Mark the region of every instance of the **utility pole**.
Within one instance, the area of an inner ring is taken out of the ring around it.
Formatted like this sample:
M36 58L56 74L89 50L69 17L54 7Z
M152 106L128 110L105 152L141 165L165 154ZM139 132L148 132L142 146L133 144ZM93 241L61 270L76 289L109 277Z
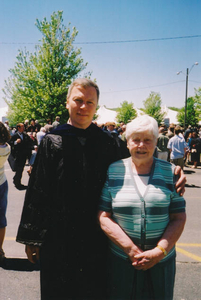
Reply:
M187 67L186 74L186 87L185 102L185 109L184 124L184 129L186 129L187 117L187 106L188 92L188 80L189 70Z

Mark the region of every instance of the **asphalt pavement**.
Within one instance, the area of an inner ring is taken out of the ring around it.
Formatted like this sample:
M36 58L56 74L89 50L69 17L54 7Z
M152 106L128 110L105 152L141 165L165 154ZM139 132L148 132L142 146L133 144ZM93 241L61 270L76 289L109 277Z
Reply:
M12 182L13 173L7 163L5 169L9 185L9 189L7 215L7 219L8 223L4 245L4 250L6 254L6 259L4 265L0 269L0 300L40 300L40 282L39 265L34 265L28 262L24 249L24 245L16 243L15 239L24 201L25 191L18 191L14 186ZM196 170L189 167L184 168L187 179L186 190L185 195L187 211L187 222L183 233L177 244L177 265L174 300L201 300L201 219L200 215L201 211L201 165ZM25 168L23 175L22 183L26 185L29 178L27 172L28 167Z

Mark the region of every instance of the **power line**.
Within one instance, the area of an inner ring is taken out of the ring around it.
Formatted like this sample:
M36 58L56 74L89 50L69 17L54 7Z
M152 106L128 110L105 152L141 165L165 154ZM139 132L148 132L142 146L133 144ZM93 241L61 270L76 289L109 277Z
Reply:
M101 92L101 94L111 93L120 92L125 92L139 90L148 89L157 87L166 86L173 84L184 82L186 81L184 80L179 81L173 82L162 84L151 86L137 88L125 90L111 91L105 92Z
M162 41L169 40L174 40L192 38L200 38L201 36L201 35L194 35L192 36L188 36L172 37L160 38L142 39L131 40L113 41L104 41L80 42L72 43L76 45L99 44L112 44L129 43L146 42ZM0 42L1 45L35 45L40 44L42 43L24 42Z
M190 80L188 81L196 83L201 83L200 81Z
M73 44L107 44L124 43L128 43L145 42L159 41L168 40L173 40L180 39L193 38L197 38L201 37L201 35L196 35L192 36L183 36L177 37L161 38L144 39L132 40L116 41L107 41L97 42L99 41L91 42L79 42Z

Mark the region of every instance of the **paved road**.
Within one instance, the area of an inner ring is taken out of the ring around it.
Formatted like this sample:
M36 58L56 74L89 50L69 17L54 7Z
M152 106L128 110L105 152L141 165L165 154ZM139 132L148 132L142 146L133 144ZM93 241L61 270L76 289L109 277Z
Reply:
M190 168L185 167L185 172L187 177L187 181L185 197L187 205L187 221L184 232L177 244L177 273L175 287L174 300L201 300L201 219L200 215L201 209L201 167L195 170ZM24 246L15 242L15 238L24 200L25 191L19 191L15 189L12 183L12 178L13 174L8 165L6 165L6 173L9 184L9 201L7 214L8 224L4 246L7 258L4 268L0 268L0 300L40 300L39 283L39 266L33 265L27 261L24 250ZM27 168L26 166L23 176L23 184L27 184L28 181Z

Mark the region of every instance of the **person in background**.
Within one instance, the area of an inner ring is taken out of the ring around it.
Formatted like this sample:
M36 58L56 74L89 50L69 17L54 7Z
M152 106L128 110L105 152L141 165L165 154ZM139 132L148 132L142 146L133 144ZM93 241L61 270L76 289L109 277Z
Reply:
M175 275L175 244L183 230L186 218L185 209L185 202L184 198L178 195L174 188L175 179L174 172L175 166L166 161L158 159L153 156L158 138L158 125L155 119L149 116L145 115L137 118L127 125L126 134L128 148L130 152L131 157L115 162L110 165L107 174L107 178L102 192L100 204L99 221L102 229L106 235L110 240L110 256L108 260L109 288L109 299L118 300L120 299L169 300L173 299L173 294Z
M193 168L197 168L197 165L200 161L201 145L201 138L199 138L197 132L195 131L193 131L192 134L190 141L190 148L191 156L191 160L193 163L192 169Z
M33 168L34 163L38 149L38 147L36 144L34 147L34 151L33 149L31 157L29 161L29 166L30 166L28 170L27 171L27 172L30 177L31 172Z
M67 102L67 107L70 117L67 124L61 125L43 138L40 144L29 182L17 236L17 241L26 245L26 252L29 260L34 264L40 257L41 279L41 300L77 299L103 300L107 299L107 284L106 280L107 266L107 240L97 221L97 217L100 193L105 181L108 165L121 158L119 148L114 139L92 123L93 118L98 104L99 94L99 89L96 83L88 79L78 78L68 87ZM182 191L185 183L185 176L181 174L180 182ZM126 148L126 143L120 146Z
M16 170L15 174L13 178L13 182L15 186L18 190L23 190L27 188L26 186L21 183L22 176L25 164L27 159L30 159L33 147L33 143L32 139L28 136L28 134L24 132L24 125L23 123L19 123L18 125L17 123L17 131L11 138L9 142L11 146L11 152L13 156L16 160L15 159Z
M169 139L166 135L166 131L164 126L160 126L159 130L159 134L157 142L158 158L161 159L166 160L167 162L168 158L169 150L167 147Z
M51 124L47 124L44 126L46 133L50 133L53 129L53 126Z
M29 124L29 120L27 118L24 122L24 131L27 132L28 130Z
M10 146L8 143L9 139L10 141L10 136L9 132L2 122L0 122L0 264L1 264L5 256L5 254L3 250L3 244L5 236L6 228L7 224L6 215L7 203L8 187L8 183L5 174L4 169L4 165L10 153Z
M35 130L34 132L34 127L30 125L28 128L27 135L32 139L33 143L33 145L37 145L36 132Z
M40 145L41 141L46 134L46 130L45 127L41 127L39 133L38 131L36 135L38 146Z
M116 131L116 126L115 122L108 122L107 125L107 130L106 130L109 134L117 136L118 134L117 129Z
M106 127L107 125L107 129L105 130L105 134L106 133L114 139L119 148L119 150L121 153L120 155L121 157L125 157L129 156L129 152L126 146L126 142L118 136L118 133L116 129L116 125L115 122L107 122Z
M38 132L40 131L41 125L40 125L38 120L35 120L35 131Z
M9 122L7 121L6 120L4 124L7 130L10 131Z
M28 127L28 131L31 132L36 132L36 128L35 119L31 119L30 124Z
M181 135L182 130L180 126L178 124L175 128L175 134L169 141L167 147L170 151L170 161L176 165L179 165L183 170L184 164L184 160L186 151L188 146L182 134Z
M126 129L126 125L121 125L123 126L119 127L118 131L119 137L120 138L124 141L126 141L125 134Z
M46 121L46 124L51 125L52 125L51 119L48 118Z
M198 129L198 135L200 139L201 137L201 126L199 126Z
M184 133L184 138L186 142L187 142L187 141L189 137L190 133L192 133L192 129L190 124Z
M167 136L169 139L173 137L174 136L174 132L175 126L172 122L172 125L171 123L168 129Z
M54 130L56 128L60 125L60 117L58 116L56 116L55 120L52 124Z

